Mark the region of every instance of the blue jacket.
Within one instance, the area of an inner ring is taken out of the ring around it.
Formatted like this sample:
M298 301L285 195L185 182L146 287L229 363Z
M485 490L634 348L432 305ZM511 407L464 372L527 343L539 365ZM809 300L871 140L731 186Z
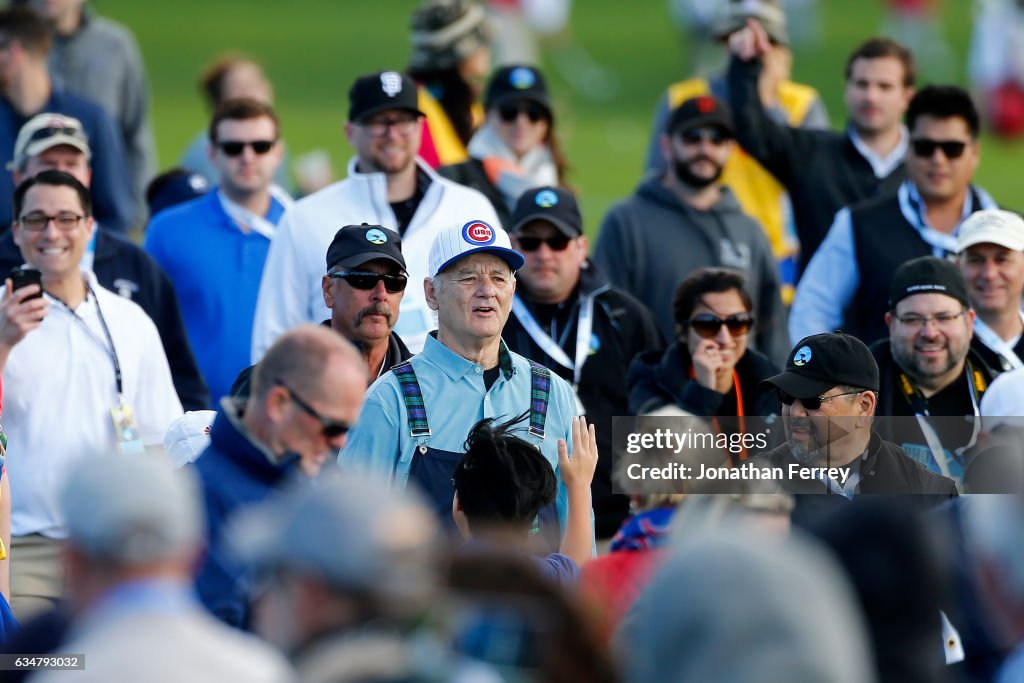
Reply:
M234 560L226 547L225 530L230 517L244 508L261 502L286 480L295 468L297 460L293 458L279 464L272 463L267 454L240 430L240 413L236 404L225 401L218 413L211 428L209 446L194 463L201 483L207 523L207 546L205 559L196 579L196 588L202 602L214 616L235 627L248 628L250 619L248 581L243 566Z
M93 215L105 228L121 233L127 232L133 225L136 210L128 168L119 132L112 118L99 106L85 99L54 88L49 99L43 107L32 115L46 112L58 113L78 119L82 124L89 141L91 153L90 165L92 170L91 193L93 201ZM12 161L16 138L20 129L31 117L16 112L6 98L0 97L0 224L9 225L13 219L13 178L6 165Z
M260 283L271 240L258 232L243 233L226 213L215 190L205 195L162 212L153 218L147 230L144 247L163 268L174 284L181 302L183 319L200 369L209 387L214 406L228 394L238 373L249 366L253 323ZM273 198L266 219L276 224L284 213L284 207Z

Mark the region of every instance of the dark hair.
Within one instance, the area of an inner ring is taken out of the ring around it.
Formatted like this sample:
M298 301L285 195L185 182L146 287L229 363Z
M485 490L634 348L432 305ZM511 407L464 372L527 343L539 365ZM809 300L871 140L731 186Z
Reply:
M0 40L6 42L17 41L28 51L39 57L45 57L50 51L53 40L52 28L44 17L30 8L22 6L14 6L0 10Z
M278 117L270 105L248 98L237 98L222 102L217 106L208 129L208 137L211 143L217 143L217 128L220 122L227 120L248 120L266 117L272 120L274 127L274 137L278 139L280 132L280 125Z
M736 290L745 308L750 312L753 308L753 302L748 290L746 279L741 272L722 268L699 268L691 273L678 287L673 298L673 315L678 330L684 329L690 317L704 294L725 292Z
M232 70L243 65L250 65L263 73L262 67L255 61L242 53L230 52L219 57L211 64L204 69L200 76L198 83L200 90L206 98L211 108L215 108L223 101L225 81Z
M542 508L555 500L557 483L552 466L534 446L512 433L514 427L525 420L529 413L524 413L502 424L495 424L494 418L485 418L474 425L465 443L465 455L456 467L453 477L454 488L463 510L471 525L480 522L493 522L524 526L530 525Z
M960 118L966 123L972 138L976 138L980 131L980 117L976 107L967 91L955 85L928 85L919 90L910 101L906 114L906 125L911 132L920 116L927 116L939 119Z
M89 191L80 181L70 174L61 171L51 170L45 170L23 181L15 190L13 197L13 212L14 220L19 220L27 192L33 187L37 185L72 187L78 195L84 216L92 216L92 203Z
M429 89L438 101L450 121L457 136L464 145L468 144L474 132L472 108L475 102L473 90L460 75L457 67L443 69L409 69L409 75L416 81Z
M858 46L848 58L845 69L845 78L848 82L852 76L854 63L860 59L870 60L884 58L895 58L901 62L904 70L903 85L907 87L912 87L916 79L916 64L912 52L901 44L889 38L876 37L868 40Z

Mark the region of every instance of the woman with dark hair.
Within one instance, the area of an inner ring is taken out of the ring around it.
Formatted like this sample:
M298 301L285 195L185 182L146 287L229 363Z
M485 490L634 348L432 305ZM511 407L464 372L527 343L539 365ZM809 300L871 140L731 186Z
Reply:
M702 268L695 271L680 284L674 296L673 309L678 341L663 352L647 352L634 359L627 376L630 412L643 414L672 403L693 415L708 417L768 416L779 412L777 395L772 391L759 391L758 382L778 372L774 365L766 356L748 347L748 337L756 322L752 314L752 301L743 274L728 269Z
M564 186L566 164L557 140L552 108L543 74L534 67L525 65L508 65L497 70L488 84L485 99L486 119L469 143L468 150L470 157L467 161L440 169L443 176L482 192L491 202L504 226L510 228L511 213L519 197L527 190L542 186Z
M433 168L465 161L468 157L466 147L484 115L477 101L484 82L491 70L489 47L491 36L483 6L476 0L424 0L413 14L411 24L412 52L408 69L409 75L420 85L418 107L426 115L419 155Z

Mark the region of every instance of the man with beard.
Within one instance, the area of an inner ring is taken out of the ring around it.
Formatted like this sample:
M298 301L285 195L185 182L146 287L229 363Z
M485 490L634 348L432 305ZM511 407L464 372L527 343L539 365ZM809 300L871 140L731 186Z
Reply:
M384 227L365 224L346 226L337 232L327 252L327 272L322 279L323 300L326 306L331 309L331 318L320 323L343 335L360 349L368 367L367 386L394 366L409 359L412 355L402 340L393 330L399 316L399 309L408 280L400 235ZM231 396L248 397L250 380L255 365L242 371L232 386Z
M810 468L836 468L838 476L801 479L798 474L783 480L783 488L792 493L824 494L797 497L793 518L795 524L806 525L827 509L861 494L931 494L914 499L927 505L957 495L955 482L935 474L913 460L899 447L881 437L871 426L878 404L879 368L868 347L855 337L841 333L825 333L804 338L791 350L784 372L761 382L762 389L775 388L779 391L787 442L758 459L760 465L780 468L787 474L794 471L789 465L796 463L808 472Z
M750 280L755 315L760 323L754 341L757 349L776 359L783 358L788 348L777 274L771 248L761 227L744 213L731 191L720 183L721 172L734 148L734 130L731 113L724 103L710 96L700 96L683 102L671 115L660 143L669 169L662 176L645 178L634 195L611 208L602 225L593 257L596 264L615 286L647 304L666 338L676 337L671 303L677 284L699 267L727 267L745 272Z
M903 264L894 272L889 298L889 311L885 316L890 338L872 345L872 352L880 367L881 381L877 414L897 418L888 420L881 431L905 450L910 457L934 471L961 482L964 468L963 453L975 443L980 429L980 400L991 379L991 371L971 347L975 317L963 278L953 262L932 257L922 257Z

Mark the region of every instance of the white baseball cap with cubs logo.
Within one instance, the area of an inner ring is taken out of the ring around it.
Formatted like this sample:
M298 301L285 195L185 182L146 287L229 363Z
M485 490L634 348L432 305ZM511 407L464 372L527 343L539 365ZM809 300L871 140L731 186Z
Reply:
M465 223L450 225L439 233L435 238L430 251L429 258L430 277L435 277L463 257L476 253L491 253L505 260L513 271L520 270L526 261L522 254L512 249L508 234L501 228L480 220L472 220Z

